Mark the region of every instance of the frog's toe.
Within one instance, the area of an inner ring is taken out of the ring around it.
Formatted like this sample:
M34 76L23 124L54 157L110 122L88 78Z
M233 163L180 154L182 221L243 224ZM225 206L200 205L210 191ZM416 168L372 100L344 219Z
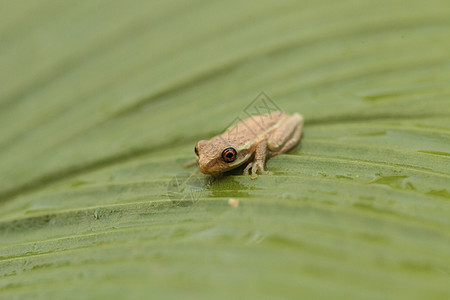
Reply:
M248 175L251 173L249 172L250 170L253 166L254 165L252 161L251 163L249 163L246 167L243 172L243 175Z
M252 176L256 178L258 172L265 175L272 174L272 172L264 170L264 163L256 163L253 165L252 172Z
M274 172L264 170L263 168L255 168L255 173L259 171L260 174L267 175L272 175L273 173Z
M252 179L256 179L258 175L257 173L258 169L258 164L253 164L251 177Z
M258 176L258 172L261 174L268 175L272 175L273 173L274 172L264 170L264 166L263 163L255 162L250 162L246 167L243 172L243 175L251 175L251 178L252 179L256 179ZM251 170L251 174L250 173L250 168Z
M258 176L257 172L258 170L258 164L254 164L254 167L253 165L252 170L251 179L256 179Z

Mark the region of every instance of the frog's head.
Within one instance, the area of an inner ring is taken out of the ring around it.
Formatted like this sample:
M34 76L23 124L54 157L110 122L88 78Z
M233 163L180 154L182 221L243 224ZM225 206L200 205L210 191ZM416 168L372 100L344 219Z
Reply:
M215 138L210 140L200 140L195 147L195 151L199 167L202 173L212 175L216 175L228 171L237 167L248 161L255 150L245 146L240 146L233 145L226 141L220 138Z

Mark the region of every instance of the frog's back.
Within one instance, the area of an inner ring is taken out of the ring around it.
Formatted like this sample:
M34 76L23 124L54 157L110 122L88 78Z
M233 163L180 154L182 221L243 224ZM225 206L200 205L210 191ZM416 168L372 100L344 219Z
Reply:
M271 128L279 122L279 121L287 116L286 114L280 111L279 111L268 114L256 115L248 118L228 128L220 137L225 140L231 145L238 145L244 143L244 144L251 140L258 139L259 137L263 137L265 133L271 131Z

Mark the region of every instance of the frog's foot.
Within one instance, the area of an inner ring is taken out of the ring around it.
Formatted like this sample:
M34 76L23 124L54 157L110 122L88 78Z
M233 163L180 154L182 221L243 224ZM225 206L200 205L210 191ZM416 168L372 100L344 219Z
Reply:
M264 162L262 161L253 161L255 162L250 162L246 167L243 172L243 175L249 175L249 171L250 169L252 170L251 175L251 179L256 179L258 176L257 172L259 171L261 174L265 174L267 175L274 174L270 171L268 171L264 170Z
M200 169L198 168L196 169L190 173L190 176L194 176L198 174L200 171Z
M183 167L185 168L189 168L198 164L198 160L196 159L193 160L189 162L184 164Z

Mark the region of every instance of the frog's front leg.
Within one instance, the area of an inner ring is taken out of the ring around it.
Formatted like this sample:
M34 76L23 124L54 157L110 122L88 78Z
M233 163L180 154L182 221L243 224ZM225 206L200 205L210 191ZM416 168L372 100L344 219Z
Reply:
M303 116L297 113L296 113L282 121L280 125L269 137L267 142L268 148L271 157L279 154L284 153L293 148L300 140L303 124Z
M244 170L243 174L245 175L249 175L249 170L252 169L251 176L252 179L256 179L258 175L257 174L258 170L261 174L272 174L272 172L264 170L264 167L266 159L268 153L267 148L267 140L265 140L261 142L256 146L254 160L248 164Z

